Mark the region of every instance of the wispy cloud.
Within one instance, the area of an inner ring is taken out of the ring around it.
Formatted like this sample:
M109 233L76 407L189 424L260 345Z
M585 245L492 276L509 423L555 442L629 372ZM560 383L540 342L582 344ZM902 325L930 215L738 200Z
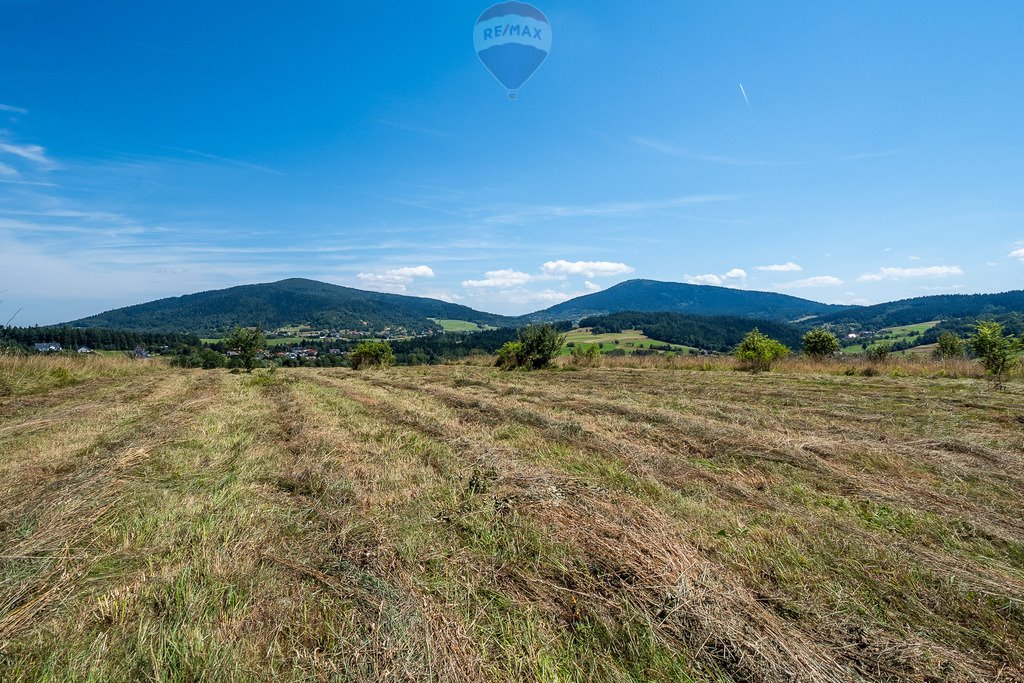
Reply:
M31 144L23 145L17 145L6 143L0 143L0 152L7 153L38 164L44 166L54 166L53 162L46 156L44 148L38 145Z
M171 147L166 149L168 149L195 157L219 163L238 167L270 174L284 176L286 174L278 170L262 165L256 164L243 160L217 155L189 148L183 148Z
M747 166L754 167L761 166L768 167L801 165L806 162L792 161L775 161L751 159L745 159L726 156L695 153L677 147L664 141L653 138L641 136L635 136L631 138L634 143L669 155L676 156L693 160L732 166Z
M542 271L548 274L556 275L560 274L573 275L581 275L592 278L628 274L634 272L633 268L624 263L601 261L580 261L570 262L566 260L548 261L542 265Z
M20 107L0 103L0 111L21 114L28 114L28 110Z
M487 222L501 224L517 224L537 220L546 220L562 218L634 216L642 215L649 212L704 204L730 201L740 198L736 195L713 194L709 195L691 195L662 200L606 203L590 205L550 205L514 206L490 215L486 218Z
M815 287L829 287L842 285L843 281L837 277L829 275L824 275L820 276L815 276L777 285L776 287L782 289L814 288Z
M1007 256L1010 258L1015 258L1019 260L1024 265L1024 248L1018 249L1012 252Z
M920 289L923 291L936 292L936 291L941 292L955 290L959 290L964 288L964 286L960 284L955 284L953 285L925 286L921 286Z
M377 119L376 121L378 124L409 132L417 133L439 137L448 137L449 133L442 130L408 124L405 124L384 119Z
M925 267L902 268L894 267L884 267L873 273L865 273L858 278L859 281L869 281L902 280L920 278L937 278L963 275L963 270L958 266L927 266Z
M897 150L885 150L881 151L850 154L837 157L837 160L844 161L863 160L893 156L900 152Z
M784 264L778 264L759 266L755 267L755 270L771 272L797 272L802 270L801 266L793 262L788 262Z

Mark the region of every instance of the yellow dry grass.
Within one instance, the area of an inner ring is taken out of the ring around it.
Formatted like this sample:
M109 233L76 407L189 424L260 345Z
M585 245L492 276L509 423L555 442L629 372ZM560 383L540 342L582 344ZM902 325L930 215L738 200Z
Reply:
M47 360L0 365L11 391L0 399L0 680L435 681L1019 681L1024 673L1024 385L933 376L847 376L795 364L759 377L726 369L618 367L511 374L469 365L363 371L300 369L248 376L117 362L109 366ZM60 366L72 380L53 377Z

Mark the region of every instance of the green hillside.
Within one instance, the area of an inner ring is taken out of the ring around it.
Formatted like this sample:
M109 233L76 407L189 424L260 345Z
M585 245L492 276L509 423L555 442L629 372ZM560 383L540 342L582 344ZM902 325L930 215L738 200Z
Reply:
M397 335L416 334L442 329L435 319L458 320L483 326L508 326L511 319L432 299L366 291L304 279L289 279L272 283L248 285L169 298L110 311L70 322L73 327L103 327L130 330L155 330L173 332L185 332L214 337L222 331L235 325L256 326L272 329L305 324L318 329L348 330L371 334L390 332Z
M729 352L755 327L766 334L781 341L792 349L797 350L801 344L802 329L796 325L736 316L699 316L676 313L625 312L601 316L586 317L580 321L580 326L590 328L594 334L618 333L628 330L639 330L648 338L667 343L713 351Z
M578 297L523 317L527 322L566 320L578 320L582 317L627 311L674 312L696 315L742 316L784 322L792 321L807 317L842 312L850 307L825 304L778 293L750 291L731 288L637 279L624 282L599 292Z

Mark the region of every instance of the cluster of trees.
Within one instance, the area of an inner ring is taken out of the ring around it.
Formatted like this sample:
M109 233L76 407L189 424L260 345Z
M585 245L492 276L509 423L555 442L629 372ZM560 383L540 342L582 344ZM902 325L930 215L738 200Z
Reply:
M649 338L665 342L725 353L732 351L751 330L755 328L791 347L798 347L801 343L802 328L790 324L732 316L704 316L667 312L659 313L625 312L585 318L580 321L579 326L593 328L593 333L617 333L631 329L639 329Z
M945 295L928 296L862 307L853 307L823 315L815 319L815 324L843 325L863 329L877 329L918 323L922 321L964 319L976 320L980 318L990 319L1024 310L1024 291L1012 291L998 294Z
M191 346L199 346L200 341L195 335L175 333L147 332L138 332L119 329L101 328L78 328L67 326L34 326L30 327L0 327L0 340L5 341L12 346L16 345L28 350L33 344L53 342L61 344L64 349L72 349L85 346L95 350L130 350L140 346L148 348Z
M498 351L497 366L507 370L520 369L536 370L546 367L559 353L565 342L565 335L550 324L528 325L519 331L515 340L506 343Z

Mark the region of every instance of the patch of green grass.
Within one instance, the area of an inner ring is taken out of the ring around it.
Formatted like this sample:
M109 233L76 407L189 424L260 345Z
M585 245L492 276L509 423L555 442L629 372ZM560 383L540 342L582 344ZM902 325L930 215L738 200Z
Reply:
M431 319L443 328L445 332L475 332L485 330L494 329L494 326L482 326L469 321L448 319Z
M923 334L942 321L931 321L922 323L884 328L878 331L877 335L870 338L868 349L874 348L884 343L894 344L902 342L912 343ZM862 345L864 341L859 341L855 345L842 347L841 351L845 354L859 354L867 352Z
M584 346L598 343L601 354L620 349L628 353L657 346L663 346L669 343L648 338L639 330L625 330L620 333L593 334L589 328L579 328L566 333L565 346L560 350L560 355L570 355L571 349L567 344L572 343L577 346ZM694 348L676 344L669 344L673 352L680 353L687 353Z

